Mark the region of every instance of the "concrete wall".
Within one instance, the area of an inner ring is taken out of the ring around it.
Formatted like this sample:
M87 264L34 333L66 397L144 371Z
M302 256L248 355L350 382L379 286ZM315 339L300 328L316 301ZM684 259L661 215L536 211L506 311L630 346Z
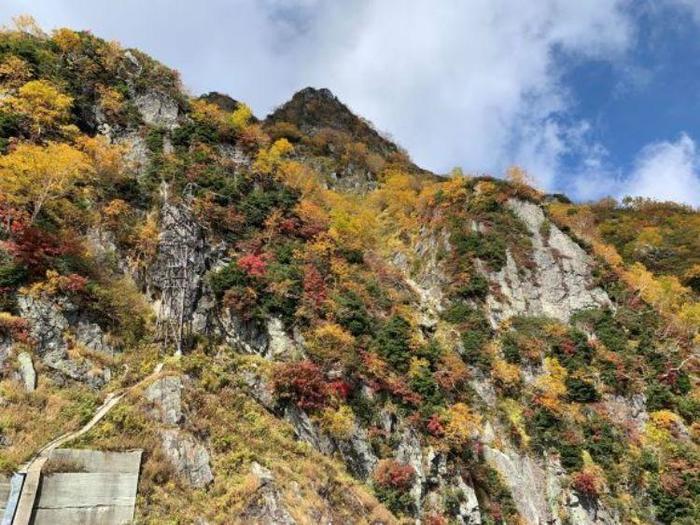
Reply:
M24 478L24 474L15 473L12 477L0 476L0 525L12 525L19 498L23 484Z
M73 472L46 473L42 475L41 483L34 510L32 524L37 525L120 525L131 523L134 513L141 456L141 451L122 453L103 452L87 450L58 449L51 454L47 467L56 460Z

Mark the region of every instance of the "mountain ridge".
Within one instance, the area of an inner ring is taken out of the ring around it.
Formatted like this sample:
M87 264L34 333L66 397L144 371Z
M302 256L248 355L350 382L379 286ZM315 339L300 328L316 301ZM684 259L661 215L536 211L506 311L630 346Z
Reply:
M247 105L217 91L191 98L183 92L176 73L136 50L124 50L86 32L21 27L0 32L0 468L9 475L51 440L82 427L112 391L128 392L102 420L69 446L97 450L143 450L134 521L141 523L372 523L584 525L654 523L686 525L700 519L700 390L697 379L700 304L697 296L699 213L643 200L578 204L533 189L524 170L512 167L504 179L463 175L439 177L415 166L405 153L325 89L305 88L264 119L256 119ZM75 468L48 462L42 477Z

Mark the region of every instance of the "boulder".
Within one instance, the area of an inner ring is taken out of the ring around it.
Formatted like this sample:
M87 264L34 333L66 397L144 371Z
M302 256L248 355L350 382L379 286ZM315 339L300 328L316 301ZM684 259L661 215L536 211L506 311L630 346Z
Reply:
M27 392L31 392L35 391L37 378L31 357L28 352L22 352L18 355L19 371L24 387Z
M147 387L144 393L145 398L153 405L152 415L166 425L177 425L182 421L183 417L181 402L181 393L183 388L182 379L178 376L166 376L157 380Z
M188 432L177 429L166 429L161 432L162 448L175 470L181 478L194 488L203 488L213 481L213 475L210 465L210 457L205 447Z
M243 523L254 523L260 525L293 525L297 523L290 514L282 501L281 495L276 485L274 477L270 471L256 462L253 462L250 470L252 475L256 477L259 483L259 487L247 503L241 515L238 519Z

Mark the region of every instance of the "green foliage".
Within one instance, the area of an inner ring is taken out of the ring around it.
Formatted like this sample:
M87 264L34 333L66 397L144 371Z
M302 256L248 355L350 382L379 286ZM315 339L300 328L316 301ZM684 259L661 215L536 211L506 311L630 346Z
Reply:
M506 244L502 237L491 234L483 234L476 232L466 232L460 231L452 234L450 238L456 252L460 256L467 256L476 257L487 262L492 270L497 271L501 269L506 263Z
M576 402L587 403L598 401L600 397L594 385L587 381L574 377L568 376L565 381L567 389L568 400Z
M501 339L501 346L504 357L507 362L515 364L521 363L522 359L519 348L517 334L508 331Z
M471 299L481 299L485 298L489 290L489 284L487 279L481 274L473 274L467 283L457 288L454 294L458 297L466 300Z
M335 298L337 308L335 314L338 323L349 331L353 336L358 337L364 335L369 335L372 333L374 324L363 301L359 297L358 295L351 291L346 291Z
M375 351L397 370L404 372L408 371L408 366L411 355L410 339L411 335L411 328L410 323L400 316L394 315L379 330L374 343L374 347Z

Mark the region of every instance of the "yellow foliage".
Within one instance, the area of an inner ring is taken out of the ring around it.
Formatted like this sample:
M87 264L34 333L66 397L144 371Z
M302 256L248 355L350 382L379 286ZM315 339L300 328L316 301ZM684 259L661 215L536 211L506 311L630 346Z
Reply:
M444 440L453 449L458 450L469 444L471 440L477 437L481 429L481 417L476 413L472 411L470 407L463 403L457 403L447 409L444 415L445 422L443 426L444 430Z
M91 137L82 135L75 140L76 147L86 154L90 159L94 173L98 182L103 183L108 183L113 182L124 175L127 168L126 163L126 146L117 144L110 143L106 137L100 136Z
M374 210L367 207L360 197L348 195L341 196L332 192L328 192L331 201L330 224L330 235L340 246L351 249L363 250L373 245L376 238L377 228L377 217Z
M675 431L682 422L680 416L669 410L660 410L650 413L650 421L659 428L662 428L666 430Z
M230 123L236 133L240 133L248 124L252 116L252 111L249 106L241 102L238 107L234 110L230 117Z
M68 288L71 282L69 277L60 274L54 270L46 270L46 279L32 284L28 289L22 290L26 293L34 297L45 296L54 296L58 293Z
M341 405L338 409L328 408L324 409L317 418L321 428L336 439L349 439L353 434L355 427L355 417L351 408L346 405Z
M416 379L424 376L430 367L430 362L426 359L422 358L412 357L410 361L410 364L408 372L408 377L412 379Z
M493 360L492 369L492 375L497 384L504 389L511 389L517 387L520 383L520 370L517 365L509 363L502 359L498 358Z
M534 187L535 183L534 179L522 168L516 165L509 167L506 171L505 178L510 182L517 185L522 185Z
M0 157L0 193L6 194L11 203L31 209L31 218L33 222L45 205L68 196L74 189L76 184L95 171L88 156L84 153L66 144L49 142L46 147L25 143L19 145L7 155Z
M41 136L47 132L54 131L62 124L67 123L69 116L69 111L73 102L72 98L62 93L47 80L31 80L20 87L16 96L9 97L2 102L9 110L24 116L29 120L32 134L37 137Z
M308 335L307 340L308 351L312 355L325 362L348 364L355 359L355 338L348 332L340 326L334 323L326 322L316 328Z
M320 191L320 186L318 180L318 175L308 166L299 162L289 160L285 160L280 163L276 174L280 181L289 186L299 191L303 198L307 198Z
M79 49L81 45L81 39L79 34L72 30L67 28L59 28L53 32L52 39L57 46L65 53L70 53Z
M101 110L106 114L104 115L113 116L118 115L121 111L123 107L124 98L122 94L110 87L102 85L99 85L96 89L100 97L99 103Z
M26 14L22 14L12 18L13 26L17 32L29 34L33 36L43 38L45 34L37 22L31 15Z
M548 357L544 360L545 373L535 381L535 387L538 392L537 402L550 410L557 412L561 410L561 406L560 397L564 396L567 391L565 383L567 372L565 368L560 364L556 358Z
M509 422L519 437L524 447L527 447L530 441L530 438L525 429L525 423L522 406L515 400L510 398L506 398L500 403L500 407Z
M32 74L30 66L25 60L15 55L7 55L4 60L0 64L0 82L5 88L15 89L21 86L31 78Z
M234 127L231 122L231 115L222 110L219 106L201 99L191 101L192 115L193 119L199 122L212 125L223 135L229 135L234 131Z
M272 174L281 163L283 157L292 152L294 148L288 140L284 138L276 140L269 148L259 150L252 168L258 172L265 174Z

